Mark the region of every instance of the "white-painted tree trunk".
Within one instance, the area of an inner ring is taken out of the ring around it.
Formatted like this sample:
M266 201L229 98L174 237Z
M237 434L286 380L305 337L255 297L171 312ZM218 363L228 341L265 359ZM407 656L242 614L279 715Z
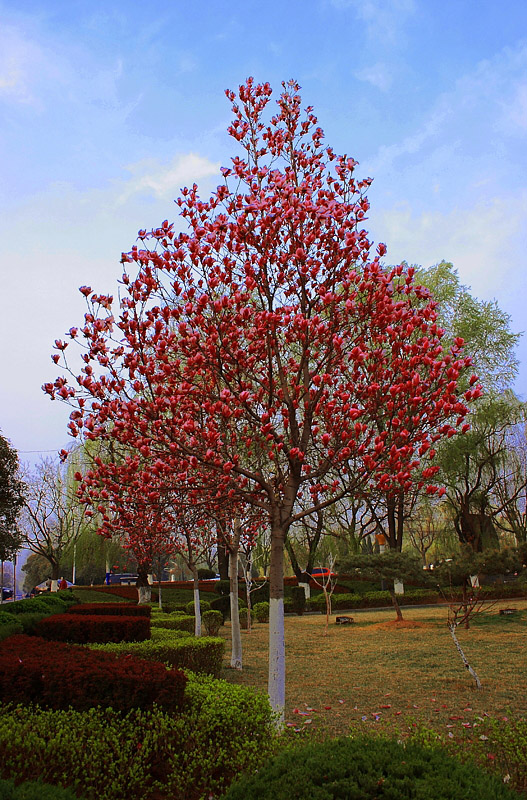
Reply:
M479 678L474 669L470 665L458 640L455 631L456 626L449 623L448 627L452 638L465 667L469 672L473 678L475 682L477 689L481 689L481 683Z
M243 665L242 652L241 630L239 616L238 589L238 549L234 543L229 548L229 570L230 592L231 639L231 659L230 666L234 669L241 670Z
M151 586L137 586L138 594L138 604L141 605L149 604L151 601Z
M310 584L308 583L298 582L298 586L303 588L306 600L310 599Z
M269 661L268 688L269 700L272 708L278 715L277 723L279 727L283 726L285 719L285 645L284 622L284 605L283 598L271 598L269 612Z
M194 580L194 588L193 592L194 596L195 627L195 636L200 638L201 634L201 620L200 599L199 584L196 577Z

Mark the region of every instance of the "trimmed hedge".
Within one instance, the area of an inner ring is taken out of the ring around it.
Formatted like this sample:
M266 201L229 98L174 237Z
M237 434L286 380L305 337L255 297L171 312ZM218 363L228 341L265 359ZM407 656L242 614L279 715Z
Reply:
M90 649L96 651L127 655L128 654L138 658L164 663L180 669L188 669L196 673L205 673L219 678L221 671L225 646L225 641L218 637L195 637L188 634L178 638L172 635L165 638L135 643L111 643L99 645L90 645Z
M192 602L187 603L185 607L185 613L190 616L195 615L195 610L194 601L190 601ZM200 612L202 613L211 609L211 605L209 601L203 600L200 597Z
M518 796L495 777L482 773L476 765L462 764L438 748L426 748L413 744L402 745L393 740L362 737L355 739L342 739L322 743L318 742L287 750L260 769L256 775L242 778L232 785L225 795L223 800L291 800L295 798L315 798L319 800L377 800L382 797L388 800L462 800L512 800Z
M218 611L210 609L204 612L202 616L202 621L206 631L209 636L216 636L218 633L223 623L223 615Z
M175 612L163 618L156 616L151 620L151 628L163 628L171 630L180 630L187 631L190 633L194 633L195 627L195 617Z
M68 608L68 613L92 615L96 614L116 616L133 616L150 617L152 608L148 605L134 605L126 603L85 603L72 606Z
M268 698L246 687L231 685L223 681L189 673L184 706L177 715L166 713L159 709L131 711L125 716L110 709L93 708L88 712L43 710L39 708L5 707L0 717L0 761L4 777L19 780L41 779L50 783L62 784L66 781L87 800L122 800L126 798L166 797L172 800L201 800L210 796L219 797L239 773L258 770L278 748Z
M9 613L15 615L31 613L38 613L47 614L54 613L54 610L50 609L49 603L40 598L32 598L30 599L23 599L9 604Z
M66 789L50 784L45 784L40 781L28 781L15 785L14 781L10 780L0 780L0 800L83 800L70 789Z
M23 632L23 626L15 620L11 622L0 622L0 641L2 641L10 636Z
M269 623L269 610L270 606L269 602L259 602L254 605L253 609L257 622L262 623Z
M150 638L150 618L143 616L126 617L122 616L89 615L64 613L45 617L37 624L35 632L39 636L48 640L71 642L82 644L90 642L105 642L140 641Z
M132 708L151 708L154 703L173 712L181 707L187 678L180 670L168 669L162 664L138 659L131 656L117 656L112 653L98 653L86 648L59 643L50 648L49 642L41 638L16 635L0 643L0 700L4 702L37 703L45 708L64 709L70 706L78 710L86 710L96 706L128 712Z

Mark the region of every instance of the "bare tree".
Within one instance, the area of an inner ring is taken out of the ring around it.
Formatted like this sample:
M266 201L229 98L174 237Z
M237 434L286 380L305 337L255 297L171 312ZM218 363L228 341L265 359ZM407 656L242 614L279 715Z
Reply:
M53 591L57 591L57 583L61 573L61 561L65 552L78 537L87 523L84 505L80 503L76 495L75 481L71 480L66 468L49 459L42 459L32 472L27 469L24 477L27 485L27 495L21 518L21 527L24 545L30 550L46 559L49 565Z

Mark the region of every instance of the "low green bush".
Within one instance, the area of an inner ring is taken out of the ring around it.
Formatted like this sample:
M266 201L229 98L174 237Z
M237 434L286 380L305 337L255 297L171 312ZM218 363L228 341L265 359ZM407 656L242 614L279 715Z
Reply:
M185 611L187 615L191 616L195 614L195 608L194 601L190 601L192 602L187 603L185 607ZM210 610L211 606L210 602L200 598L200 609L201 613Z
M260 623L269 623L269 602L259 602L254 605L253 609L256 620Z
M290 800L294 798L314 798L322 800L377 800L382 797L388 800L474 800L512 800L518 796L496 778L484 773L475 765L464 764L447 755L440 748L427 748L410 742L405 746L393 740L359 737L310 744L283 752L259 770L256 775L244 777L233 784L224 796L224 800Z
M20 633L23 633L23 627L18 621L13 619L12 621L8 622L0 622L0 641L2 641L10 636Z
M223 623L223 616L220 611L210 609L204 612L202 616L202 621L206 631L209 636L216 636L218 633Z
M220 611L222 615L223 619L223 624L230 616L230 598L228 594L227 595L223 595L212 600L210 604L212 610Z
M51 608L49 602L40 597L34 597L36 598L23 599L9 604L9 613L11 614L18 615L30 613L39 613L46 614L55 613L55 609Z
M240 625L241 629L246 630L248 629L248 610L245 606L239 609L239 615ZM251 625L255 620L255 614L252 608L250 612L251 618Z
M207 568L199 568L197 571L199 580L208 580L215 579L216 575L215 571Z
M89 645L90 649L122 655L131 655L137 658L161 662L179 669L189 669L196 673L203 673L218 677L220 676L225 646L225 641L218 637L196 637L189 635L181 638L176 637L161 639L153 639L135 643L111 643L100 645Z
M45 784L40 781L28 781L15 785L14 780L0 780L0 800L83 800L70 789L65 789L55 785Z
M265 580L255 580L252 585L251 590L251 596L252 604L255 605L261 602L269 602L270 586L269 581Z
M154 617L151 621L151 628L162 628L174 630L183 630L194 634L195 626L195 617L174 612L173 613L162 618Z
M50 616L49 613L26 613L11 617L11 620L22 627L22 632L27 635L36 635L40 622L47 617Z
M216 583L214 588L215 592L222 596L229 596L230 592L230 580L220 580L216 582Z
M94 708L88 711L51 711L33 707L4 706L0 718L0 758L3 776L18 781L33 779L38 776L47 783L62 784L66 781L71 789L89 800L120 800L124 798L165 797L175 800L201 800L208 797L219 797L238 774L258 770L277 750L277 738L267 697L251 689L189 672L183 709L177 715L165 713L158 708L147 711L136 710L123 714L107 709Z
M507 776L508 785L523 797L527 795L527 718L500 718L487 717L479 721L477 728L464 729L461 735L451 737L435 729L428 728L425 724L414 724L408 729L412 741L427 747L441 747L443 751L460 759L478 765L481 769L502 779Z

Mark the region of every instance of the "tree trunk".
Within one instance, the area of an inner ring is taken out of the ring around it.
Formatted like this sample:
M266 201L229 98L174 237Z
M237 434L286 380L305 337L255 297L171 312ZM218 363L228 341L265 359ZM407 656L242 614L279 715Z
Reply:
M455 629L456 626L452 624L449 624L448 627L452 638L465 667L469 672L472 676L475 682L477 690L482 688L480 680L474 669L470 665L466 657L456 636Z
M272 529L271 542L270 567L270 599L269 622L269 658L268 691L270 703L273 710L277 715L277 725L282 728L285 717L285 647L284 624L284 568L283 564L285 533L281 528Z
M229 570L230 592L231 639L231 660L230 665L232 669L242 670L242 648L238 598L238 548L235 533L234 541L229 548Z
M400 606L398 602L396 594L393 588L389 588L389 590L396 613L397 617L397 621L402 621L403 617Z
M201 616L200 603L199 580L198 573L196 565L193 562L189 565L192 571L193 579L194 609L195 619L195 637L201 637Z
M60 566L58 562L54 561L51 564L51 592L58 592L58 586Z
M245 575L246 594L247 612L247 632L251 634L252 628L252 616L251 612L252 606L251 594L252 586L252 558L251 551L249 550L246 558Z
M138 569L138 578L136 582L136 587L138 591L138 605L145 605L151 602L151 587L148 581L146 568L145 570Z

